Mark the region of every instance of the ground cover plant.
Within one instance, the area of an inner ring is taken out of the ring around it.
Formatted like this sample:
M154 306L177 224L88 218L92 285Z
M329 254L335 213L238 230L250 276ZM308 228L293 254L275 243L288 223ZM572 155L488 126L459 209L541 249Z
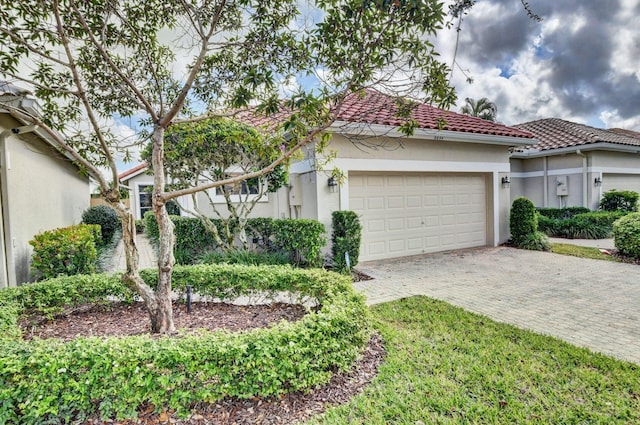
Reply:
M118 338L80 338L67 342L52 340L23 341L16 331L17 318L23 312L36 310L48 315L73 306L102 301L109 296L132 301L135 294L115 275L90 275L58 278L0 292L0 401L0 423L63 423L84 420L97 414L105 418L135 417L139 409L150 406L184 415L197 402L214 402L225 397L247 398L276 396L326 383L335 371L343 371L350 367L368 340L367 311L363 297L355 292L348 277L321 270L304 270L283 266L201 265L175 268L173 278L176 291L183 292L188 284L201 296L226 300L257 293L272 294L287 291L305 300L318 304L297 322L281 322L271 327L238 333L221 331L153 338L147 335ZM153 287L157 284L157 271L147 270L141 273L146 282Z
M623 424L640 423L640 366L578 348L554 338L519 329L426 297L412 297L372 307L375 326L381 331L388 354L376 378L362 393L343 406L329 409L325 414L305 423L310 424L517 424Z

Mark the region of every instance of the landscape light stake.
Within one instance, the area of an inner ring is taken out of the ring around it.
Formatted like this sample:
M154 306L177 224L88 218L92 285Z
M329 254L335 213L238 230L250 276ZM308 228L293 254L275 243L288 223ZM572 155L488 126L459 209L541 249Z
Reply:
M190 313L191 311L191 301L192 289L190 285L187 285L186 290L187 288L187 313Z

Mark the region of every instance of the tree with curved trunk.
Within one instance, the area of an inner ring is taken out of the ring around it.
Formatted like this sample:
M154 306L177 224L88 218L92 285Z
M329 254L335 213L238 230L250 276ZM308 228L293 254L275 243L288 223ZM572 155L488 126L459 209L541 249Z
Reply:
M137 291L148 309L153 333L174 331L171 298L174 228L164 205L177 197L264 176L283 164L303 146L320 136L334 121L346 96L369 86L397 88L399 81L412 81L425 100L446 108L456 99L446 80L447 67L439 62L429 39L445 21L441 3L434 0L402 1L319 0L302 4L295 0L49 0L16 1L0 0L0 76L12 83L32 88L43 108L40 114L6 106L17 120L39 125L57 146L97 182L104 198L116 209L122 221L127 268L122 279ZM250 108L265 117L286 109L288 115L273 132L287 135L287 148L276 158L260 169L186 188L172 190L166 183L164 170L166 131L175 124L231 115ZM151 167L154 171L152 202L159 229L158 283L154 290L140 278L133 214L121 201L117 162L145 143L152 143ZM298 86L286 102L281 100L281 89L300 77L311 81L309 90ZM128 121L137 133L134 141L116 130ZM411 122L401 128L410 133Z
M485 120L494 122L496 120L497 112L497 108L495 104L487 99L483 97L477 101L471 98L465 98L466 103L461 109L461 113L472 116L481 118Z

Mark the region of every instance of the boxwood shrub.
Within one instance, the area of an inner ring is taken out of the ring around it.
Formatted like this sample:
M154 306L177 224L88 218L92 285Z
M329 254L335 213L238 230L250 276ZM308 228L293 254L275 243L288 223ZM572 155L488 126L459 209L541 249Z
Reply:
M99 275L60 278L0 292L0 332L0 423L43 424L81 421L98 414L104 419L111 418L121 419L135 417L140 407L153 405L157 410L172 409L185 416L195 403L216 401L226 397L248 398L276 396L299 390L307 390L327 382L335 371L348 369L362 350L368 338L367 311L363 297L354 290L348 277L318 269L306 270L282 266L199 265L175 268L173 276L176 291L181 292L190 284L198 294L228 300L243 295L288 291L302 299L312 299L320 303L300 320L292 323L283 321L268 328L236 333L225 331L205 331L173 337L134 336L118 338L83 337L67 342L52 340L22 341L16 330L17 317L27 311L60 308L104 299L110 296L132 301L133 295L115 276ZM152 285L157 279L156 271L143 271L143 277Z
M631 213L617 220L613 225L614 244L621 254L636 258L640 258L640 213Z

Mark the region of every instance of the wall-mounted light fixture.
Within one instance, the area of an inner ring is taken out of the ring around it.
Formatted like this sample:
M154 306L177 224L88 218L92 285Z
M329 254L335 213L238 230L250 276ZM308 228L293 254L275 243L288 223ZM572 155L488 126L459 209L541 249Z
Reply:
M509 176L504 176L503 178L502 176L501 182L503 187L506 188L510 187L511 182Z
M338 187L338 182L336 178L332 176L328 178L328 183L329 191L332 193L336 192Z
M599 177L595 177L594 184L596 187L600 187L602 185L602 181L601 177L597 176Z

